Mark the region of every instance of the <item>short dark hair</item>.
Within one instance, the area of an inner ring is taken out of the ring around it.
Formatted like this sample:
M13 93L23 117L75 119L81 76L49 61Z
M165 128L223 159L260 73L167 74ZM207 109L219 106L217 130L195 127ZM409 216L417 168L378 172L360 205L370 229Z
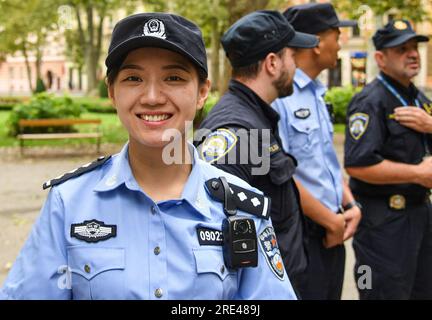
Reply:
M262 63L265 58L249 65L235 68L232 69L232 77L235 78L243 78L252 79L256 78L260 69L261 69ZM285 47L275 53L278 57L282 58L285 52Z

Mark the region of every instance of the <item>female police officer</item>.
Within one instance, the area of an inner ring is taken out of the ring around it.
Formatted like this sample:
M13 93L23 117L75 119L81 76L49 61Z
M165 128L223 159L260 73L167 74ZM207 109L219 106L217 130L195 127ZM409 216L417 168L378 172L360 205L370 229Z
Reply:
M201 161L192 145L186 144L186 122L193 120L196 110L202 108L209 90L205 47L199 29L193 23L176 15L157 13L147 13L129 16L118 23L114 29L106 62L110 95L121 121L129 134L129 140L120 153L112 157L105 157L48 182L44 186L52 189L30 236L15 263L0 293L3 298L16 299L237 299L295 299L290 282L284 271L273 230L268 217L268 199L241 180ZM239 237L235 232L237 218L244 219L242 238L238 248L231 237ZM181 150L182 162L166 160L176 151ZM222 233L222 224L227 221L227 215L231 219L227 226L228 233ZM239 262L252 267L239 268ZM173 130L179 134L166 137Z

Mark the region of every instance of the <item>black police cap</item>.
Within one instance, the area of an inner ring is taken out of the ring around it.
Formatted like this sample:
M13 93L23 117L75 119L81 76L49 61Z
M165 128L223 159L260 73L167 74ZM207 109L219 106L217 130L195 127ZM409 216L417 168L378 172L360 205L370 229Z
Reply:
M378 29L373 37L373 42L376 50L380 50L386 48L394 47L402 44L414 38L418 42L426 42L430 40L427 36L421 35L416 34L411 25L409 21L401 19L402 20L394 20L389 22L382 28Z
M192 22L178 15L162 13L141 13L126 17L118 22L114 28L105 64L107 68L107 75L111 71L113 67L120 65L130 51L143 47L154 47L167 49L178 53L186 57L195 65L207 76L208 75L207 64L207 59L205 47L200 29Z
M310 34L315 34L329 29L343 27L353 27L357 25L357 22L352 20L339 20L339 19L332 4L328 3L311 3L309 4L299 5L288 8L283 14L291 24L295 30Z
M267 10L262 10L253 12L241 18L230 27L223 36L221 40L222 45L233 67L240 67L249 65L262 59L271 52L277 52L285 47L306 48L316 47L318 44L318 39L314 36L296 32L280 12Z

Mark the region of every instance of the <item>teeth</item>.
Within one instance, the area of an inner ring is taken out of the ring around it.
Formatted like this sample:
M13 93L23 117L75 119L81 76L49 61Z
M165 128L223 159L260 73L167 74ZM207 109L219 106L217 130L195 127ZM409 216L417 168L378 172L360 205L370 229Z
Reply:
M140 118L146 121L153 122L162 121L168 119L170 116L168 114L156 115L148 115L142 114L141 113Z

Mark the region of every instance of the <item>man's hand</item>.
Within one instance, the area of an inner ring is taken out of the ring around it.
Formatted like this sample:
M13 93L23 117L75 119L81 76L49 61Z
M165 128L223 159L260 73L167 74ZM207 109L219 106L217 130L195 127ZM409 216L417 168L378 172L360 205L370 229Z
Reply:
M399 122L402 125L421 133L432 133L432 117L424 110L420 108L412 106L407 107L399 107L394 109L395 113L395 120Z
M415 183L417 183L427 188L432 188L432 157L426 157L421 163L416 166L417 173L416 175L416 179Z
M341 244L344 242L345 220L344 216L341 214L335 214L334 216L334 220L332 224L329 228L326 229L326 234L324 240L323 238L323 243L325 248L330 248Z
M351 238L355 233L357 229L359 223L361 219L361 211L359 207L355 206L350 209L345 211L342 216L344 217L346 225L345 230L343 237L344 242L345 241Z

